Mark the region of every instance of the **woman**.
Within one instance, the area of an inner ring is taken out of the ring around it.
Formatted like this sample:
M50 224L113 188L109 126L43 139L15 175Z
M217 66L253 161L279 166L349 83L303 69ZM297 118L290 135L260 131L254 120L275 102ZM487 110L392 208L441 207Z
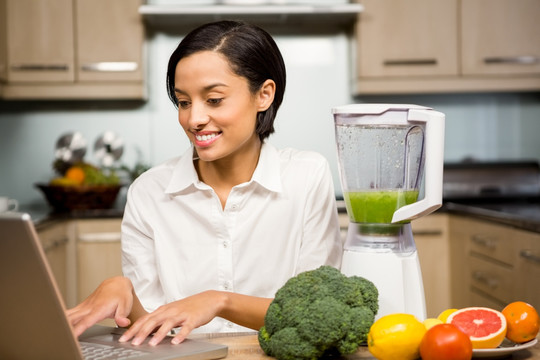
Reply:
M120 340L139 344L156 329L150 344L157 344L174 328L181 328L171 341L178 344L194 329L208 332L257 330L263 325L265 313L276 291L291 277L324 264L340 267L342 250L332 180L326 160L318 154L290 149L278 150L265 141L274 130L273 123L285 91L285 67L279 50L270 35L258 27L238 22L222 21L201 26L186 36L170 58L167 75L168 95L178 108L179 122L193 145L184 155L151 169L139 177L130 187L122 227L123 276L107 280L88 298L68 313L77 335L93 324L107 317L114 318L119 326L131 326Z

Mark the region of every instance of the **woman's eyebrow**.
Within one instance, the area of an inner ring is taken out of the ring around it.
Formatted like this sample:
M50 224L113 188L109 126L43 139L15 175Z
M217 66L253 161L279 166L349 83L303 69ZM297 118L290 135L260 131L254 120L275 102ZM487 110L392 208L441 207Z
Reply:
M211 84L204 87L203 90L204 91L206 92L211 90L217 87L224 86L222 87L227 87L229 86L224 83L213 83L215 84ZM177 93L183 94L187 94L186 92L180 89L175 87L174 92Z

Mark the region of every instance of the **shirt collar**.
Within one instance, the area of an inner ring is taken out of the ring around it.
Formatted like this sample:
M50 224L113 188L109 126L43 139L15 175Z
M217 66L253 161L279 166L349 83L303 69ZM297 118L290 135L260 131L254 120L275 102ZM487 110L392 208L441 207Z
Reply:
M274 192L281 192L282 190L279 153L275 147L263 141L257 166L250 182L255 182L267 189ZM194 150L191 146L178 160L173 169L170 181L165 190L167 194L179 193L187 189L192 186L199 188L205 188L206 186L199 179L193 163L193 158Z

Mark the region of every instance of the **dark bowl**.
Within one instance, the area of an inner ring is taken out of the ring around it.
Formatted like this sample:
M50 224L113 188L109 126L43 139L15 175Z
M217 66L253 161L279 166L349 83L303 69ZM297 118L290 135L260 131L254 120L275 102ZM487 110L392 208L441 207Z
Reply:
M41 190L50 206L57 212L63 212L77 210L104 209L108 209L112 208L122 186L120 185L91 185L69 186L42 184L35 184L35 186Z

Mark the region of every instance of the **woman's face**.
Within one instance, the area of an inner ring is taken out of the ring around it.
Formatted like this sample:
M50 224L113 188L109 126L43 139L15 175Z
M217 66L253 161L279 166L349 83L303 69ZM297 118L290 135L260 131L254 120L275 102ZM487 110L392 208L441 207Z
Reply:
M178 114L180 123L190 140L194 145L200 159L204 161L213 161L242 154L247 151L252 151L254 144L259 144L260 140L255 132L257 113L267 109L270 104L263 90L259 90L255 95L250 92L247 79L237 75L233 72L224 56L218 53L209 51L202 51L181 59L177 65L175 75L175 91L178 101Z

